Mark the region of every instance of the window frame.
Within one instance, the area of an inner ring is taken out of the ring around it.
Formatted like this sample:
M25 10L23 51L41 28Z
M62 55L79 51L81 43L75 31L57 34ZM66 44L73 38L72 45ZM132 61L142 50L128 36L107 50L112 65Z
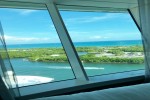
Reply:
M19 88L21 96L22 97L17 97L24 100L34 98L39 98L43 96L44 97L49 96L53 96L69 92L72 92L87 89L93 88L107 86L105 85L121 84L127 82L132 82L137 81L144 80L145 72L145 70L136 70L138 71L120 72L122 73L111 74L99 76L89 77L89 81L85 81L77 80L78 79L64 81L52 83L49 83L37 85L24 87ZM39 95L36 95L37 94Z
M142 48L143 48L144 58L143 56L144 60L144 67L145 65L145 54L146 56L145 52L145 48L143 44L144 44L143 39L142 41L142 36L141 32L142 34L140 27L136 21L136 20L132 14L130 9L123 9L118 11L115 9L116 10L112 9L114 10L110 9L102 9L100 8L99 10L95 10L97 9L93 7L92 11L90 8L92 7L82 7L81 6L82 10L80 9L79 11L77 6L77 9L74 10L70 9L72 10L68 9L64 9L58 8L60 12L61 11L66 11L70 12L68 11L77 12L84 12L82 13L87 12L91 12L89 13L94 12L101 12L116 13L128 13L128 14L131 18L132 21L133 19L133 24L136 24L134 25L138 28L137 29L139 32L141 36ZM92 77L93 77L105 75L114 74L128 72L142 70L144 69L134 69L136 70L131 70L119 72L114 72L103 74L99 74L101 73L89 76L88 74L89 80L91 76ZM73 44L75 48L76 48L75 45L76 44ZM85 68L83 65L84 69L85 71ZM81 61L80 57L79 60ZM65 6L64 6L65 8L67 7ZM77 54L78 56L80 55L78 54ZM76 51L77 53L77 48Z
M59 5L59 6L54 3L53 0L1 0L0 3L0 7L14 8L18 8L37 9L43 9L45 8L39 5L42 4L46 5L47 9L48 10L50 14L58 35L61 41L64 48L69 61L75 75L76 79L62 81L49 83L45 83L31 86L19 87L20 92L21 96L20 99L21 97L30 98L36 98L42 95L33 95L36 94L41 93L43 96L49 94L49 96L51 95L55 95L61 92L64 93L67 91L73 91L78 89L78 90L87 88L86 86L89 85L91 86L89 88L94 87L102 85L103 86L107 84L112 84L121 82L125 82L133 80L139 80L144 78L145 74L144 71L146 70L140 70L128 72L115 73L115 74L99 76L88 77L80 61L74 46L62 19L59 13L58 8L58 7L63 8L63 6ZM93 8L94 11L94 8L92 7L87 7L90 11ZM120 11L126 11L125 9L121 9ZM124 76L118 76L121 74L126 75ZM85 8L87 11L86 7L82 7L81 8ZM95 84L99 84L97 85L95 86ZM80 7L78 8L79 10L80 8ZM96 8L95 11L97 11ZM13 89L16 90L16 88ZM32 5L27 5L30 4ZM108 8L107 11L109 10ZM56 91L55 93L53 92Z
M42 0L29 1L31 0L7 0L5 1L0 1L1 4L5 4L2 6L0 4L0 7L7 8L20 8L25 9L23 8L28 9L44 9L44 6L38 6L41 4L45 5L48 11L54 25L57 32L57 36L58 35L61 42L65 51L67 57L69 61L71 68L74 71L72 71L75 77L75 79L80 80L87 81L88 79L88 78L84 69L81 62L80 61L78 56L76 52L75 53L75 49L69 36L68 33L67 29L66 29L64 24L61 18L57 8L53 1L46 0L40 1ZM40 8L41 7L43 8Z

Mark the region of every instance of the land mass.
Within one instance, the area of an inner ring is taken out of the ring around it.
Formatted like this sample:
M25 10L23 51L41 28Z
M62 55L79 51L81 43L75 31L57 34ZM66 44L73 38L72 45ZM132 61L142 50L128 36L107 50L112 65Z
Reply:
M85 62L92 63L128 63L135 64L144 63L144 59L143 48L142 46L117 46L113 47L77 47L76 49L80 58L81 61L87 63ZM25 58L29 60L30 61L49 62L68 62L68 61L67 57L63 48L35 48L31 49L8 49L8 53L10 58Z

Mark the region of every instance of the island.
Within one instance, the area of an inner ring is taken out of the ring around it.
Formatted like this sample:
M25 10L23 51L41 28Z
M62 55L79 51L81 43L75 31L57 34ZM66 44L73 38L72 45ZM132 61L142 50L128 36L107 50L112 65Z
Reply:
M143 47L141 46L114 46L110 47L110 46L108 47L77 47L76 50L78 54L81 61L81 62L94 63L122 63L139 64L144 63L144 56ZM30 61L47 62L68 62L68 61L67 57L63 48L35 48L23 49L17 48L19 49L8 49L8 52L10 59L17 58L24 58Z

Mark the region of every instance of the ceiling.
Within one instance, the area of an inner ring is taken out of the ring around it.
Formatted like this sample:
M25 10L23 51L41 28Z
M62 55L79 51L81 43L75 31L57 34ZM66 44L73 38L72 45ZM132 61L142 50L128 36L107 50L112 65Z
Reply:
M89 7L93 8L92 7L96 8L107 9L126 9L133 8L138 6L137 0L54 0L54 1L58 6L59 7L63 9L80 9L82 7Z
M59 9L68 10L96 10L113 11L121 11L131 8L137 7L138 5L137 0L53 0L55 4L57 5ZM40 2L40 0L32 0L28 1L30 0L2 0L0 2L0 7L14 7L16 5L20 5L17 7L30 8L35 8L40 7L42 9L46 8L43 5L39 4L32 4L32 5L25 2L33 2L37 2L35 1ZM11 3L8 3L8 1L10 2L11 1ZM51 1L52 1L52 0L48 0ZM24 3L21 3L22 2Z

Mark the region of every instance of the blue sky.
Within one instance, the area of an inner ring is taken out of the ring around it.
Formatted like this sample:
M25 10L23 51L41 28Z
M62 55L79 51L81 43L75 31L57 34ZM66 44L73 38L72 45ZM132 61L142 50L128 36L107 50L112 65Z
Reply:
M60 11L60 13L64 21L70 35L74 43L75 42L98 41L105 41L124 40L137 40L141 39L140 33L128 13L114 13L94 12L80 12L64 11ZM5 39L7 44L26 44L31 43L29 44L36 43L56 43L60 42L60 41L57 34L51 19L47 10L37 10L17 9L1 8L0 11L0 20L2 24L5 35Z

